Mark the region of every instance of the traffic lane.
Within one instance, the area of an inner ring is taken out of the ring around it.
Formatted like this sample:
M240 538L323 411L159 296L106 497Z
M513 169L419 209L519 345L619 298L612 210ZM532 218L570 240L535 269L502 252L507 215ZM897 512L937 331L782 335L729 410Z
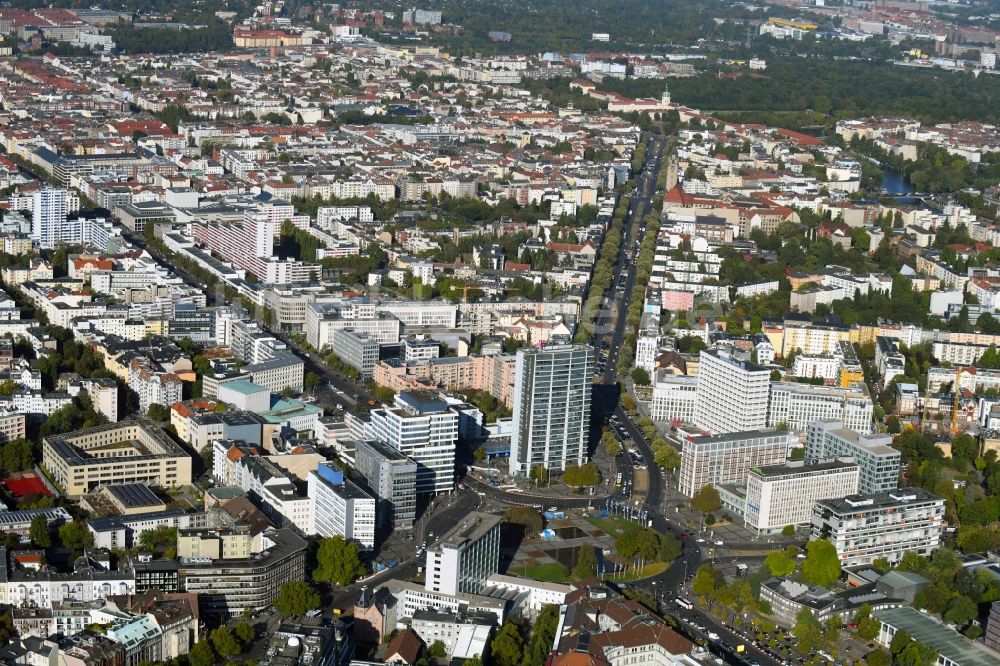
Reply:
M711 616L697 608L687 610L678 608L670 613L676 618L684 622L691 633L705 640L736 660L729 663L744 664L752 664L756 662L763 666L783 666L784 660L774 657L754 644L751 637L744 636L727 626L718 622ZM709 638L710 633L718 634L720 643ZM735 652L739 645L744 645L744 650L743 654ZM697 625L701 625L705 629L700 629Z

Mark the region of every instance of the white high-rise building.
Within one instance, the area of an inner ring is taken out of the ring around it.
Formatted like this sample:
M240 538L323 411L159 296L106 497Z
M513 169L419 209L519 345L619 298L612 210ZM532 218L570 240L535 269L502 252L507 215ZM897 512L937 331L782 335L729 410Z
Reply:
M706 485L737 484L745 482L749 470L754 467L771 466L783 463L787 458L790 444L796 439L787 433L774 430L766 430L687 438L682 441L681 454L681 464L678 476L678 490L686 496L692 496Z
M757 430L763 429L767 422L770 370L751 362L737 360L722 350L701 351L694 419L695 424L716 434Z
M552 345L545 347L518 350L513 398L513 430L510 461L510 474L527 475L532 468L564 469L569 465L581 465L586 461L590 424L591 397L594 369L594 348L584 345Z
M64 238L64 232L69 226L66 222L69 211L69 193L64 189L46 188L34 191L32 205L32 227L31 238L45 248L53 248L61 242L71 243L78 242L78 238Z
M500 517L485 513L473 512L441 537L426 552L425 589L429 592L451 595L463 593L478 594L489 585L487 578L499 570Z
M364 437L386 443L410 458L417 463L416 494L431 494L451 492L454 486L456 446L459 432L459 415L437 393L429 391L404 391L396 395L394 407L386 406L371 410L371 421L365 425Z
M312 502L312 529L310 533L325 537L338 535L356 541L361 549L369 550L373 548L375 539L376 500L356 485L344 478L343 472L332 463L321 463L316 470L309 473L308 480L308 497Z

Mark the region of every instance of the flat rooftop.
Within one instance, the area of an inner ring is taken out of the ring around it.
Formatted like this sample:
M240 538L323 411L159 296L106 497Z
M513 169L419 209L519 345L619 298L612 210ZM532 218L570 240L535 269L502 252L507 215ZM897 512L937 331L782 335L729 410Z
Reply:
M933 649L941 656L960 666L996 666L1000 661L1000 653L995 652L963 636L954 630L909 607L899 607L872 612L875 618L896 628L904 630L913 638Z
M846 459L836 459L811 463L802 461L771 466L761 467L754 467L749 470L751 474L765 478L776 478L806 474L810 475L821 474L825 472L833 472L859 469L857 463Z
M433 547L437 549L445 545L458 547L476 541L484 536L494 528L498 526L501 521L500 517L490 514L478 512L471 512L460 522L439 538Z
M857 494L838 499L818 500L817 504L827 507L836 513L850 513L890 508L908 504L918 504L943 500L942 498L927 491L922 488L906 488L886 492L870 494Z

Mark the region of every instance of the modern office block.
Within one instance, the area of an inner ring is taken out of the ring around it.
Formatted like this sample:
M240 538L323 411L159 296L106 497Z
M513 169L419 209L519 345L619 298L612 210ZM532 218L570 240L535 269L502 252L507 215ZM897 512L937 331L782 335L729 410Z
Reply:
M373 409L370 414L370 420L364 427L365 437L383 442L415 461L417 465L416 490L417 494L432 494L452 491L454 485L456 444L458 437L459 417L437 393L426 391L405 391L397 394L394 405Z
M791 439L787 433L774 430L757 430L752 431L683 439L681 451L681 464L678 476L678 491L691 497L706 485L741 483L746 481L748 471L753 467L780 465L787 459Z
M314 472L310 472L308 478L308 496L313 502L313 525L315 533L323 537L338 536L353 540L365 551L374 548L375 532L375 499L355 484L344 478L343 472L332 463L321 463Z
M417 464L399 451L381 442L368 440L359 440L356 445L355 456L355 469L364 479L369 489L375 494L376 504L376 527L384 529L410 529L415 521Z
M846 428L838 421L818 421L810 425L807 431L806 448L806 460L813 461L844 457L854 458L860 469L859 493L873 493L887 492L897 488L900 471L901 455L899 451L891 447L892 437L887 435L864 435Z
M716 434L751 431L764 428L767 422L770 370L751 362L739 361L721 350L701 351L694 419L695 424Z
M513 398L513 433L511 446L510 473L523 476L529 474L534 467L563 470L569 465L582 465L587 459L594 361L594 348L582 345L551 345L545 348L520 349L517 354L515 382Z
M828 499L816 502L812 512L812 538L830 540L836 547L843 567L870 565L876 559L882 558L892 563L899 562L906 551L913 551L922 556L928 556L940 546L944 525L945 500L921 488L907 488L883 493L847 496L840 499Z
M346 328L346 329L333 330L331 348L334 354L349 366L355 369L365 378L372 377L374 368L379 359L379 343L370 335L362 331Z
M745 524L761 533L781 530L786 526L810 523L814 503L821 499L842 497L856 493L859 479L858 465L848 459L812 463L796 462L767 467L756 467L750 470L747 477Z
M501 517L474 511L441 537L427 550L426 563L425 589L430 592L452 595L463 593L477 594L488 586L487 578L498 571L499 563L500 527Z
M800 433L806 431L811 422L823 420L837 420L844 427L862 433L870 433L872 429L872 417L874 406L865 384L861 382L848 387L822 386L783 382L772 382L770 389L767 423L769 427L778 427L781 423L790 431Z

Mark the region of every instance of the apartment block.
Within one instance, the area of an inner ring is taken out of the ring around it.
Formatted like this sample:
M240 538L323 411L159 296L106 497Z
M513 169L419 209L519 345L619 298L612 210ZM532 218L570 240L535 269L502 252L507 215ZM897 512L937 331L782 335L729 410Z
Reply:
M820 386L783 382L773 382L770 388L767 421L767 426L774 428L782 424L791 432L804 433L811 423L822 420L838 420L844 427L863 433L870 433L872 429L872 417L874 405L863 382L847 388L832 386Z
M893 563L899 562L908 550L927 557L940 545L944 527L945 500L921 488L907 488L881 493L854 495L817 501L812 510L812 538L830 540L836 547L843 567L866 566L881 558Z
M358 371L363 378L370 378L379 359L379 344L370 334L349 328L333 330L331 349L336 356L347 365Z

